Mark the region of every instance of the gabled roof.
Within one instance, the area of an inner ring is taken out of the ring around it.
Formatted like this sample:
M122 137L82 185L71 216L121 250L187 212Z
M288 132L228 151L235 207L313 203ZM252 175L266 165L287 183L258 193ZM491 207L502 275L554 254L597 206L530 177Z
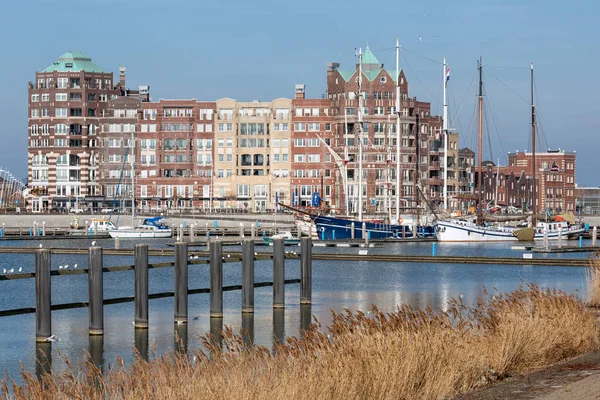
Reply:
M51 65L39 72L51 72L55 71L60 72L77 72L82 71L89 72L108 73L111 71L106 71L93 62L88 56L81 52L69 51L62 55Z

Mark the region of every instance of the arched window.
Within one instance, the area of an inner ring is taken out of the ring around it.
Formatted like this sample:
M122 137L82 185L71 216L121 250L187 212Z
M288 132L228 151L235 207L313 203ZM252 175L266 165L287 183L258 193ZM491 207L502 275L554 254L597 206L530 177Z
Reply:
M88 125L88 135L96 135L98 132L98 126L93 124L89 124L91 125Z
M68 155L64 154L66 155L61 155L57 157L56 161L56 165L64 165L64 166L68 165Z
M30 127L31 133L31 135L38 135L39 133L39 126L36 124L35 124Z

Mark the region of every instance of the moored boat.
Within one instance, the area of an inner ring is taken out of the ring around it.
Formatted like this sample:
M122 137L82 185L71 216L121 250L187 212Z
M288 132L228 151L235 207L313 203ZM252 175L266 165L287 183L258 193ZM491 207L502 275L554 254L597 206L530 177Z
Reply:
M155 217L151 218L146 218L141 225L133 228L115 229L108 230L109 235L114 238L168 238L172 236L172 231L170 227L162 223L162 217Z
M277 234L272 235L271 237L267 237L264 231L263 232L263 240L266 244L271 245L272 245L274 239L284 239L284 244L292 245L295 244L299 244L300 242L300 238L295 237L288 231L281 232Z

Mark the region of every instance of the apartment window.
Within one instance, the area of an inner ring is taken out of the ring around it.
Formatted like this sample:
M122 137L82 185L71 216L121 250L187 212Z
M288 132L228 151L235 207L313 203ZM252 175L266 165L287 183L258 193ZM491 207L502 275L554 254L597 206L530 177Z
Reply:
M352 107L346 107L345 110L345 115L355 115L355 109Z
M32 109L31 112L31 117L34 118L39 118L40 112L40 110L38 109Z
M295 123L294 126L294 131L305 131L306 129L306 124L304 123Z
M31 97L31 102L39 102L40 100L40 95L38 94L32 94Z
M42 117L50 117L50 112L48 108L42 108Z
M68 78L58 78L57 81L57 88L68 88Z
M250 185L237 185L237 196L240 197L250 197Z
M280 156L282 156L282 162L288 162L288 154L286 153L284 153Z
M294 147L306 147L306 139L294 139Z
M282 139L281 142L281 147L284 148L288 148L289 144L288 145L289 141L288 139Z
M68 129L66 124L58 124L54 126L55 135L66 135L67 133L67 129Z

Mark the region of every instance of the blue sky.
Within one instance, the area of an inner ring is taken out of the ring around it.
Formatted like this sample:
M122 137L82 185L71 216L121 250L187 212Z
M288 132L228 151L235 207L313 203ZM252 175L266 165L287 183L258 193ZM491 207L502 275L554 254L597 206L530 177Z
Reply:
M577 183L584 186L600 186L600 180L595 174L597 154L600 149L598 95L600 87L597 71L600 67L597 18L600 8L598 1L512 0L495 1L477 0L399 2L315 1L291 2L271 0L214 2L191 0L20 0L6 3L0 17L0 32L3 38L3 61L0 65L0 105L1 131L0 164L9 168L19 176L26 177L27 129L27 82L35 80L35 71L46 67L67 50L83 51L104 68L117 72L120 65L127 66L129 87L150 84L152 98L193 98L208 100L229 97L239 100L270 100L280 97L292 97L295 83L306 83L308 97L318 97L325 93L326 62L334 61L349 69L355 62L354 49L368 45L386 68L395 69L394 44L397 37L405 50L400 61L410 85L410 95L432 103L432 111L441 114L441 66L431 60L440 62L445 55L452 70L449 97L451 126L461 131L461 146L475 147L473 115L475 96L476 59L483 56L486 94L489 144L484 141L484 158L506 163L506 151L530 149L529 94L529 62L535 63L537 105L541 124L540 149L559 148L577 152Z

